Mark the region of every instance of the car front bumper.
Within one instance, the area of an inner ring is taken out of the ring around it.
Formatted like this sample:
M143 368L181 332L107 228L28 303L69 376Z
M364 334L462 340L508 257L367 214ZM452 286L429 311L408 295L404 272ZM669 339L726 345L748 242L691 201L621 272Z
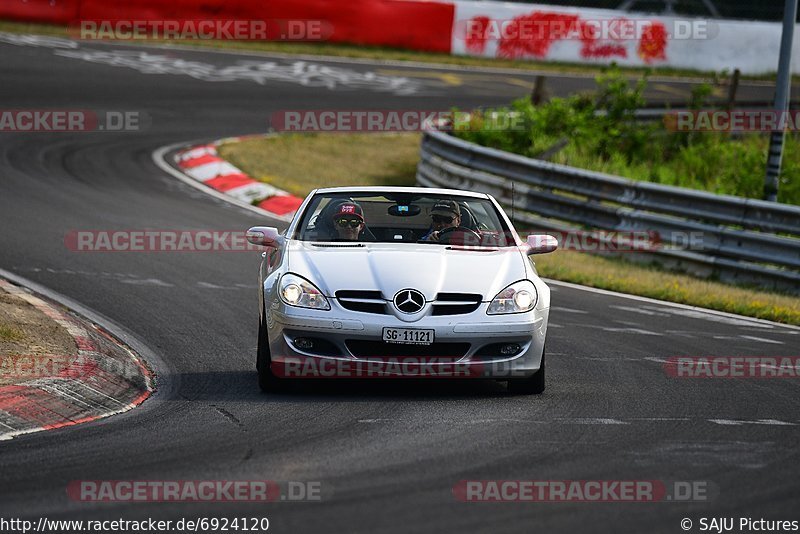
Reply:
M288 306L275 299L266 308L266 320L273 371L276 375L291 378L429 377L450 378L484 378L499 379L526 378L536 373L541 367L549 313L549 308L537 308L526 313L503 315L486 315L486 302L472 313L461 315L429 316L415 322L406 322L393 315L355 312L339 307L334 300L330 311L304 309ZM401 345L383 343L382 336L384 327L400 328L433 329L435 338L434 345ZM512 354L501 352L503 346L512 351L516 345L519 349Z

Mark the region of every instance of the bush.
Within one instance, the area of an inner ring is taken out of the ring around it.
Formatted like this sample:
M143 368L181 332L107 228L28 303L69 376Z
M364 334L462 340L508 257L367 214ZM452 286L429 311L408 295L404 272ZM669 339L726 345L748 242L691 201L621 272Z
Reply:
M645 105L644 92L647 82L646 75L632 85L617 69L611 68L596 78L597 88L593 94L556 98L537 106L527 97L516 100L507 107L478 111L471 114L469 123L455 132L460 138L486 146L531 157L545 157L556 162L641 180L751 198L762 198L768 140L766 134L748 133L737 137L726 133L688 132L672 132L661 123L636 121L635 112ZM787 135L780 181L779 201L800 205L800 142L796 135ZM689 104L690 109L707 108L712 89L708 84L694 86ZM498 129L493 116L512 113L515 128Z

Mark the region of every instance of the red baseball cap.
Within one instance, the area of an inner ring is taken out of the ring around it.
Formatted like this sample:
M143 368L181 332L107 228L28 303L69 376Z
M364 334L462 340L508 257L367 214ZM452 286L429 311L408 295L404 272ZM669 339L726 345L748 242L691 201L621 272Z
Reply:
M350 216L355 217L363 221L364 220L362 208L358 204L351 202L343 203L336 208L333 214L332 218L336 219L336 218L344 216Z

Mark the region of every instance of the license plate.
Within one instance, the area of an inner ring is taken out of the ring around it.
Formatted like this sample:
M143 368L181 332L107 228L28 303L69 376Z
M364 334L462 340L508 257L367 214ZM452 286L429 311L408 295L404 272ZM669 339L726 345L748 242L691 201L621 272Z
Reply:
M393 328L383 328L383 341L388 343L407 344L429 345L434 342L434 329L415 329Z

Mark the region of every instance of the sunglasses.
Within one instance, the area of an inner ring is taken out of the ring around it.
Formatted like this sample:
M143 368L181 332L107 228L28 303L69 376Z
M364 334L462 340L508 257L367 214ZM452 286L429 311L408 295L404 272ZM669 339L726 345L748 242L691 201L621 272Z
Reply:
M450 217L438 215L432 215L432 219L434 223L448 224L452 223L455 218L456 217Z
M341 218L336 220L337 225L342 228L347 228L348 226L353 229L358 228L362 224L360 220L354 219Z

